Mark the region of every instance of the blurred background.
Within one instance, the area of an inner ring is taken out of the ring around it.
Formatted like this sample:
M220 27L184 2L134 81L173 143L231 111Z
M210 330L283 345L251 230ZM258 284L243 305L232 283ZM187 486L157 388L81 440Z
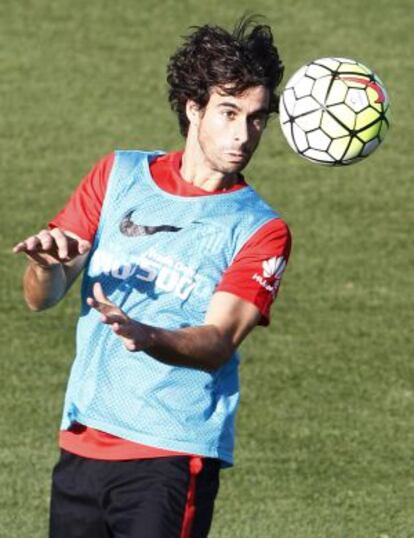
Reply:
M351 0L345 3L315 0L285 2L233 0L222 1L76 0L2 0L0 7L0 201L0 280L2 305L0 311L0 536L18 538L46 537L50 471L58 456L57 433L65 385L74 350L74 331L79 302L77 285L62 304L43 314L30 314L22 302L21 279L25 258L11 255L13 244L42 227L60 209L78 182L101 156L117 148L177 150L183 146L176 121L168 106L165 76L166 62L190 26L211 23L230 27L246 11L261 13L273 29L286 69L284 82L302 65L315 58L333 56L356 58L376 71L387 86L392 105L391 129L383 146L362 164L332 169L312 164L295 155L282 138L277 120L271 121L257 155L245 173L248 181L285 217L294 236L293 254L273 311L272 326L258 329L243 347L242 400L239 415L235 469L224 472L211 534L212 538L241 537L321 538L414 538L414 495L413 450L414 443L413 288L414 251L412 241L414 200L412 184L413 156L413 2L406 0L366 2Z

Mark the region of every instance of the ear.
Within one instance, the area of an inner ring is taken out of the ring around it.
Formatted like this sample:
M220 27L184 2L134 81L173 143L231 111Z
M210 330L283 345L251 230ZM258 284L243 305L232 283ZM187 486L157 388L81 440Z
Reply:
M198 125L199 120L201 112L199 105L190 99L188 99L186 103L186 115L188 120L190 124L194 125Z

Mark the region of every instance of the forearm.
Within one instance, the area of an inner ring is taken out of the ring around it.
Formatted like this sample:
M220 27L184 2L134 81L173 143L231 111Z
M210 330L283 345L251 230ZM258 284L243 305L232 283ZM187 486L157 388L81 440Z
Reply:
M63 264L58 263L45 267L29 261L23 279L23 287L25 300L30 309L34 311L39 311L50 307L57 303L65 294L67 286L67 279Z
M215 370L224 364L231 356L234 351L234 347L229 339L214 325L206 325L202 326L192 327L172 331L149 326L144 326L148 334L149 345L145 350L148 354L161 361L173 365L182 366L210 370Z
M109 326L120 339L128 350L132 352L144 351L159 361L173 365L214 371L219 368L230 359L236 349L251 330L256 326L260 319L260 312L255 306L232 295L224 292L215 294L211 301L205 318L204 325L173 330L169 330L144 324L131 318L119 307L111 301L105 294L100 283L96 282L93 287L91 296L87 297L86 303L101 314L100 321Z
M23 281L24 297L29 308L36 311L44 309L54 305L62 298L85 264L91 244L86 240L80 238L70 232L66 232L58 228L54 228L50 230L45 229L16 244L13 248L14 254L25 253L28 259L28 265L24 274Z

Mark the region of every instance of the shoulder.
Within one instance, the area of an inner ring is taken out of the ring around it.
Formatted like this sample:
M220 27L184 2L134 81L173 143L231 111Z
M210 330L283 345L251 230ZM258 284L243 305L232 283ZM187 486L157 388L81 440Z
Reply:
M288 226L285 221L280 218L273 218L260 227L250 238L241 249L231 264L224 273L216 291L226 291L254 304L259 310L261 314L260 324L267 325L270 319L270 308L278 292L281 279L286 267L291 251L291 234Z
M241 250L239 254L244 254L249 251L256 251L263 256L265 256L275 251L283 250L285 254L290 252L292 241L292 235L288 224L281 218L275 217L263 225L250 237Z

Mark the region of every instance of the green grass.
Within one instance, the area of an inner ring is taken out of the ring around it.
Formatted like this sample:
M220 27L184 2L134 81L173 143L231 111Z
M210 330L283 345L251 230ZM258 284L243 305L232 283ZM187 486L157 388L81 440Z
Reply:
M383 147L366 162L344 169L322 168L304 161L293 154L282 140L276 123L271 125L247 174L254 185L287 218L294 236L294 250L273 315L272 327L257 330L243 347L242 390L235 469L224 473L211 537L350 538L414 538L414 477L412 472L414 435L413 309L412 304L414 253L412 246L413 215L412 172L413 109L412 6L407 0L364 2L350 0L344 5L326 0L280 2L257 0L253 9L266 15L274 30L286 65L286 79L310 58L337 55L354 57L375 68L387 84L392 104L392 128ZM81 177L99 157L115 148L179 148L182 143L166 101L165 64L189 25L211 22L228 25L252 4L244 1L175 2L71 0L18 2L5 0L0 4L0 15L1 211L0 275L2 307L0 311L1 372L0 379L0 537L39 538L46 536L50 470L57 456L56 437L65 383L74 348L74 329L78 307L77 289L72 290L65 302L49 312L35 315L26 311L21 298L22 259L10 255L11 244L40 228L61 206Z

